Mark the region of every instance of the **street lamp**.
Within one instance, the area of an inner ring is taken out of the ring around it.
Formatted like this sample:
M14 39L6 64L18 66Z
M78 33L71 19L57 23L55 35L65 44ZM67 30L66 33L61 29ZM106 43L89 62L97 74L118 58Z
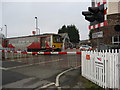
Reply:
M7 39L7 25L3 25L5 26L5 35Z
M0 31L2 31L4 29L0 27Z
M39 18L35 17L35 24L36 34L40 34L40 29L38 27L38 19Z

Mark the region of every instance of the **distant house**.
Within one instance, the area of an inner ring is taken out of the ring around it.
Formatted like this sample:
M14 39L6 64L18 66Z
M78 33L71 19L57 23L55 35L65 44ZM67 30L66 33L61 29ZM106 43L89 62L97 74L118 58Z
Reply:
M3 49L2 44L2 39L6 37L1 33L0 34L0 49Z
M88 40L81 40L79 43L80 47L82 45L91 45L90 40L86 39Z
M68 33L61 33L58 35L62 36L63 44L63 48L72 48L73 46L73 45L70 41L70 39L68 35Z
M0 39L5 38L4 34L0 33Z

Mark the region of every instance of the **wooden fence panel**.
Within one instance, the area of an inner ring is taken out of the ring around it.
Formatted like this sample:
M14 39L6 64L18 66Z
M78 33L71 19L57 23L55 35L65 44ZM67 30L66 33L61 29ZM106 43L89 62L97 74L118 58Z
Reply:
M120 90L120 52L117 51L119 50L112 50L112 53L109 49L109 51L105 50L107 51L99 51L101 52L95 51L82 51L82 76L83 76L88 79L100 86L104 88L117 88L117 89L119 88Z

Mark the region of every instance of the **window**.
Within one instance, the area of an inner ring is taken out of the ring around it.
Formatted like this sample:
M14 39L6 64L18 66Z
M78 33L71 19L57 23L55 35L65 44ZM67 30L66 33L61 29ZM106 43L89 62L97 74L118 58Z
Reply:
M92 6L95 6L95 0L92 0Z
M57 35L54 35L53 38L53 42L56 43L62 43L62 39L61 36Z
M115 45L120 45L120 35L116 35L112 37L112 43Z

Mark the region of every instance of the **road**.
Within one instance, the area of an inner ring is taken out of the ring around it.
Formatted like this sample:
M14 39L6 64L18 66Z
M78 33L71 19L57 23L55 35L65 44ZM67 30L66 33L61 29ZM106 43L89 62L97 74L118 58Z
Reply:
M70 77L76 77L77 74L78 76L80 72L79 68L77 69L73 69L67 73L64 74L64 76L60 73L63 73L65 71L75 67L80 66L80 55L35 55L30 57L18 59L12 60L4 60L3 59L1 68L2 72L2 87L5 88L28 88L32 90L33 89L38 89L45 86L45 88L48 84L48 86L56 88L56 84L55 86L56 81L56 77L60 74L62 75L59 78L60 85L61 87L68 86L70 85L72 78Z

